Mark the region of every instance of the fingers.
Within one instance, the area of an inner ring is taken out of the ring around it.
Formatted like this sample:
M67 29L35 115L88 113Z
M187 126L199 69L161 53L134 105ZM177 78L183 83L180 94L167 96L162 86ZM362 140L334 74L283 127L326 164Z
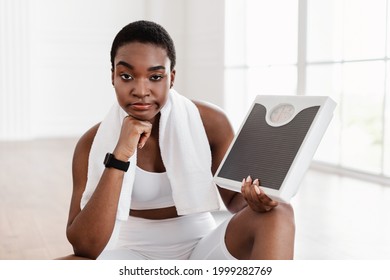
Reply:
M241 191L244 197L253 210L262 212L267 211L269 211L278 205L278 202L273 200L267 196L261 187L258 179L255 179L252 183L252 179L249 175L246 179L244 179L243 178Z
M142 149L147 141L151 134L152 128L152 124L147 121L142 121L134 118L130 116L126 116L123 121L120 135L115 151L118 154L123 155L122 158L129 158L136 152L137 148Z
M138 144L138 148L141 149L143 148L148 138L150 137L151 133L151 129L149 130L145 130L140 136Z
M251 199L251 194L250 187L252 184L252 180L250 176L249 175L246 179L244 178L242 182L242 184L241 191L243 195L247 200L250 199Z
M144 146L148 138L150 137L152 128L152 124L148 121L142 121L134 118L130 116L126 116L125 121L127 122L127 126L129 130L129 134L130 132L134 138L138 136L138 147L141 148Z
M257 192L261 191L260 190L258 187L259 185L259 181L260 180L256 179L252 182L252 180L251 176L248 176L245 180L245 177L242 182L242 186L241 190L245 198L246 197L248 199L256 199L257 197ZM257 188L254 187L257 186Z

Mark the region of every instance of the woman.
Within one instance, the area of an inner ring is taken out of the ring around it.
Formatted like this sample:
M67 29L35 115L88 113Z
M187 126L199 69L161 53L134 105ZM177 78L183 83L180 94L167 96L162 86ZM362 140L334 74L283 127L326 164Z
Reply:
M146 21L138 21L125 26L117 35L111 48L112 81L118 102L102 123L93 127L82 136L75 149L73 163L73 191L67 228L67 236L74 249L75 256L94 259L188 259L293 259L294 235L294 218L291 206L273 201L264 194L259 185L259 180L248 177L243 180L241 193L213 186L210 182L234 136L232 128L224 113L216 107L206 103L191 101L176 93L172 88L175 80L175 50L171 37L160 25ZM216 188L229 212L236 214L216 228L210 212L218 207L214 194Z

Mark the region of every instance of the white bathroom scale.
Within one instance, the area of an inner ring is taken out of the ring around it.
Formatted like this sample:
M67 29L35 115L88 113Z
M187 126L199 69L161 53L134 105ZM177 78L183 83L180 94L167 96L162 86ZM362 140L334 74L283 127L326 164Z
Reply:
M270 95L258 95L255 99L223 159L214 177L214 181L218 186L235 191L241 192L242 179L250 175L252 179L259 179L261 187L268 196L275 200L288 203L298 190L301 181L311 162L317 148L332 118L336 104L331 98L324 96L292 96Z

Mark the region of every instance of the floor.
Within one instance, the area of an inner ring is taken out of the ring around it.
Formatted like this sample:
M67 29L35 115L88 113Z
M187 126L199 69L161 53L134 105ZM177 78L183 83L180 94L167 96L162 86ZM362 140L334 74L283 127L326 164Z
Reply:
M315 259L326 260L330 259L343 260L390 260L390 186L383 186L349 178L337 176L310 170L307 174L297 195L292 202L295 210L296 224L296 243L295 258L300 259Z
M51 259L70 254L72 250L66 239L65 229L72 185L71 172L71 160L76 139L54 139L23 142L0 142L0 259ZM353 260L390 259L390 186L383 186L321 172L314 170L308 170L298 193L292 201L295 211L296 229L295 259L338 260L348 259ZM225 216L225 213L218 213L217 217Z

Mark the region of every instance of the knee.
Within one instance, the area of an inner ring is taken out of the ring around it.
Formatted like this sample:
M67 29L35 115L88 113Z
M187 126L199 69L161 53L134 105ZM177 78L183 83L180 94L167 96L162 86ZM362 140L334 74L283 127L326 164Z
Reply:
M287 222L291 223L295 223L294 212L293 207L289 204L283 203L279 203L279 205L274 209L272 209L276 211L273 213L279 218L286 221Z
M273 218L281 221L286 223L290 223L294 224L294 212L293 207L289 204L283 203L278 203L280 204L269 213L275 216Z
M245 227L249 229L249 232L256 233L260 231L261 232L264 230L272 231L276 230L276 231L284 229L290 232L295 232L295 227L294 210L290 204L282 203L278 203L280 204L269 212L256 212L249 207L249 206L245 208L233 217L230 223L231 225L235 225L239 228Z
M274 226L272 227L278 228L282 227L290 230L295 231L295 223L294 212L293 207L289 204L283 203L279 203L279 205L270 211L263 213L258 213L251 210L253 216L251 220L255 221L256 227L263 226L267 225L267 227Z
M294 211L290 204L279 203L277 207L268 212L261 213L253 211L249 206L245 208L234 216L230 222L227 229L225 239L228 248L232 255L238 258L246 259L250 258L257 259L289 259L293 258L295 232ZM245 231L242 230L245 227Z
M284 203L280 203L274 210L277 210L276 213L278 215L278 219L286 226L290 227L291 230L295 231L295 219L293 207L289 204Z

